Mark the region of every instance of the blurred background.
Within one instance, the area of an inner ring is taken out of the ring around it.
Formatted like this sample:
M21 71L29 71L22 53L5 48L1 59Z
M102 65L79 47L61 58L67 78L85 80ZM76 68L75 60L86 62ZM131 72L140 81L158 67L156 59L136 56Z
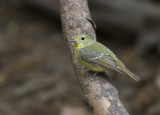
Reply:
M65 41L62 36L62 32L58 9L57 0L0 0L0 115L92 115L92 112L84 101L81 89L73 71L70 59L67 51ZM96 31L97 35L97 40L101 42L107 46L125 63L127 67L135 73L140 76L141 80L139 83L124 75L113 71L108 72L112 82L118 89L120 98L128 111L132 115L160 115L160 36L160 0L89 0L89 5L92 17L98 27Z

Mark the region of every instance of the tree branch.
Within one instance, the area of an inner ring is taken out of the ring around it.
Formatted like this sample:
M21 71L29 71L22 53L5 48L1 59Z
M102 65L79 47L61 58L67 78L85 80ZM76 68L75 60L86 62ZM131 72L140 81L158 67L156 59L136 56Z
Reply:
M73 44L69 42L69 40L75 38L73 37L79 34L87 34L91 36L95 39L95 32L92 26L92 24L86 19L91 19L88 7L87 0L59 0L60 10L60 12L62 24L64 36L66 40L72 60L72 61L76 75L77 76L83 91L84 95L85 98L90 107L92 107L95 114L96 115L128 115L128 113L124 107L119 99L117 89L108 81L110 80L105 79L104 75L97 75L98 78L97 78L93 81L87 85L83 84L93 75L93 72L85 72L85 68L80 64L79 64L75 58L74 53L74 46Z

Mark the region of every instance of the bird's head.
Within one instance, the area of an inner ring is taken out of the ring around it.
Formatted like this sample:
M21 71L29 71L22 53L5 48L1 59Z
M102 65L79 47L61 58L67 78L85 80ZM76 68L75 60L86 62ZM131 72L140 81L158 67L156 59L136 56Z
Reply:
M70 40L70 42L74 42L75 43L75 47L78 48L82 48L88 45L93 42L95 41L88 35L82 34L80 35L74 36L76 37L72 40Z

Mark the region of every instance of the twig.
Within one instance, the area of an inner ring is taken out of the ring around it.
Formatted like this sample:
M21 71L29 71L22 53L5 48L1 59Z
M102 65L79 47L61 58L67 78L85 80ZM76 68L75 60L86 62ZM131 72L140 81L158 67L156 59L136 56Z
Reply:
M88 7L87 0L59 0L60 10L60 12L62 24L64 36L66 38L67 42L67 46L68 46L74 68L76 75L77 76L83 91L84 95L85 98L90 107L93 108L95 115L128 115L128 113L124 107L119 99L117 90L107 79L106 80L104 76L97 75L98 78L93 81L88 85L85 85L84 82L85 82L94 74L90 72L83 73L85 72L85 68L80 64L79 64L75 58L74 53L74 45L67 41L74 38L75 35L82 34L87 34L91 36L95 39L95 32L93 28L91 23L85 19L87 18L91 19Z

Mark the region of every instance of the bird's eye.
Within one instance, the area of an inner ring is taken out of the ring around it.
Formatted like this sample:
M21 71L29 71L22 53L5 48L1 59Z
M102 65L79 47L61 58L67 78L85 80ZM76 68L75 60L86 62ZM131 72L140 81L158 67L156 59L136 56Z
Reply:
M85 37L82 37L81 40L85 40Z

